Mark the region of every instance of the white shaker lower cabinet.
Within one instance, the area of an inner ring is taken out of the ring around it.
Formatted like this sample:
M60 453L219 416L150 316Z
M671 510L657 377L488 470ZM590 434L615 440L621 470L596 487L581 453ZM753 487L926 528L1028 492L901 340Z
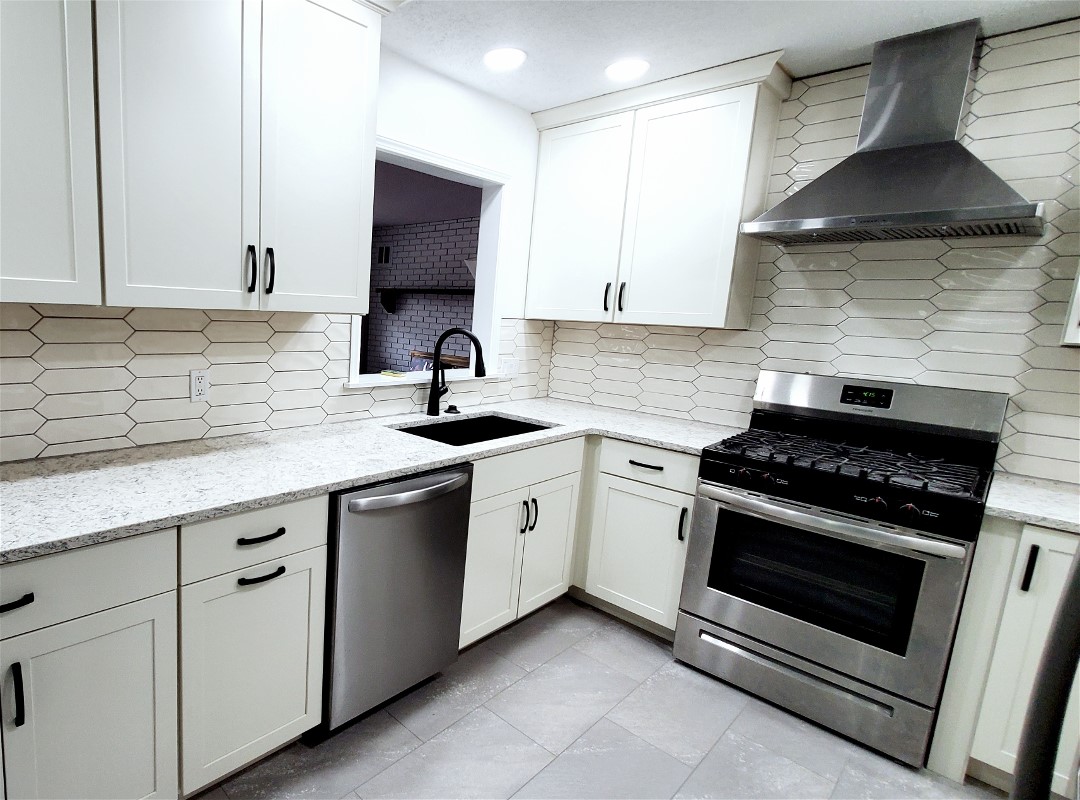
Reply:
M463 594L460 647L466 646L565 593L569 586L576 525L583 439L576 439L476 461Z
M1063 591L1073 557L1080 541L1077 536L1029 526L1024 528L1011 577L971 751L971 757L1007 773L1014 771L1019 742L1039 663L1058 602ZM1060 743L1052 785L1053 792L1073 797L1080 753L1080 681L1074 681Z
M698 459L691 455L608 438L602 442L591 527L585 588L588 593L668 629L675 629L687 544L691 528Z
M3 677L2 737L6 797L20 800L34 798L175 798L177 794L177 634L175 576L175 531L166 531L3 566L0 570L2 603L7 606L33 595L32 601L2 614L0 625L0 673ZM149 590L161 593L142 599L132 598Z
M326 568L327 554L325 544L327 498L323 496L185 526L181 538L181 581L202 578L181 586L182 786L187 795L290 741L319 723L321 715ZM231 571L208 577L216 563Z

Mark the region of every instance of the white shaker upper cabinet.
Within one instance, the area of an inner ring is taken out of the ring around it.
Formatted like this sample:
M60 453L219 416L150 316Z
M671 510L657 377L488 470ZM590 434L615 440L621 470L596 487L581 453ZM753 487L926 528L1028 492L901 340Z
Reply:
M151 2L101 1L97 7L97 20L106 302L110 305L258 309L259 292L247 291L252 274L246 245L259 246L258 214L259 40L261 8L257 2L177 0Z
M781 100L790 92L790 80L777 65L778 52L533 114L541 133L526 307L528 318L743 329L749 325L759 248L758 241L738 234L740 222L758 215L764 207Z
M0 190L0 297L3 301L96 304L102 301L99 244L91 8L89 0L40 0L36 2L0 2L0 170L4 175Z
M381 16L349 0L276 0L263 5L262 238L264 252L263 309L366 314L368 308L374 178L376 99Z
M349 0L272 0L101 1L97 14L106 302L114 305L366 313L374 166L374 118L380 16Z
M615 300L614 293L626 192L634 114L627 112L542 131L541 136L528 285L527 312L531 318L589 321L610 320Z
M740 321L729 319L729 298L740 270L748 274L746 290L752 291L757 251L750 266L737 263L736 250L753 129L757 86L745 86L640 109L636 117L619 270L615 320L626 323L724 327Z

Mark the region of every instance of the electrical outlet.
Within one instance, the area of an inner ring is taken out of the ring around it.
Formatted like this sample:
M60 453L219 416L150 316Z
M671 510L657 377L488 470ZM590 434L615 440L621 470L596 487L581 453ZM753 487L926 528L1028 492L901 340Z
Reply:
M209 373L207 369L190 370L190 401L195 402L207 401L208 396L208 391L210 384Z
M519 360L514 357L501 357L499 363L499 374L505 376L513 376L518 374L520 367Z

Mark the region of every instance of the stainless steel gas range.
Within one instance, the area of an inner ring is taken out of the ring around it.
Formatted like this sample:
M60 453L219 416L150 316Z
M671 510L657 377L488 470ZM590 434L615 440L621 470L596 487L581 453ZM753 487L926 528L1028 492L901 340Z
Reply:
M988 489L1008 397L1002 394L856 379L761 371L749 431L704 449L675 639L677 658L907 763L924 764Z

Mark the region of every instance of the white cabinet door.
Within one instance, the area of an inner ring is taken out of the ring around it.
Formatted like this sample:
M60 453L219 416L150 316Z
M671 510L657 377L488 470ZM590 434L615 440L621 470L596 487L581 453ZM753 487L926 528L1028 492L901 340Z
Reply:
M627 112L543 131L540 136L540 150L534 210L526 306L526 315L531 318L588 321L610 321L615 304L616 282L634 113Z
M671 629L675 627L686 552L686 540L691 526L692 496L602 473L598 477L587 573L586 591L642 617Z
M181 636L183 747L183 793L188 794L298 736L320 722L325 604L326 550L323 546L181 587Z
M3 744L8 797L16 798L109 798L177 798L177 716L176 593L170 592L8 639L0 643L0 667L3 678ZM15 726L17 678L21 674L25 721Z
M971 752L972 757L1009 773L1013 772L1022 729L1036 674L1052 620L1064 587L1078 542L1077 536L1026 526L1022 535L993 654ZM1080 682L1074 681L1059 747L1052 787L1058 794L1072 796L1076 776L1080 733ZM1033 546L1038 548L1029 586L1022 590L1027 566L1034 553Z
M264 4L263 35L262 198L262 244L265 254L262 304L264 309L318 312L366 313L368 309L374 166L375 115L381 17L351 0L277 0Z
M723 327L726 322L755 114L756 86L744 86L644 108L636 113L619 271L619 297L615 320L630 323Z
M89 0L40 0L36 2L0 2L0 172L0 294L4 301L94 304L102 303L99 244L91 8Z
M459 645L463 647L517 619L522 554L524 546L526 517L529 495L528 488L502 494L472 503L470 518L462 606L461 631Z
M567 592L569 585L577 516L578 492L581 474L575 473L532 486L530 492L531 521L524 538L518 606L518 616L523 616Z
M252 0L137 2L101 0L97 4L97 39L106 301L109 305L240 309L259 308L259 291L248 292L251 270L246 248L259 245L259 59L260 5Z

